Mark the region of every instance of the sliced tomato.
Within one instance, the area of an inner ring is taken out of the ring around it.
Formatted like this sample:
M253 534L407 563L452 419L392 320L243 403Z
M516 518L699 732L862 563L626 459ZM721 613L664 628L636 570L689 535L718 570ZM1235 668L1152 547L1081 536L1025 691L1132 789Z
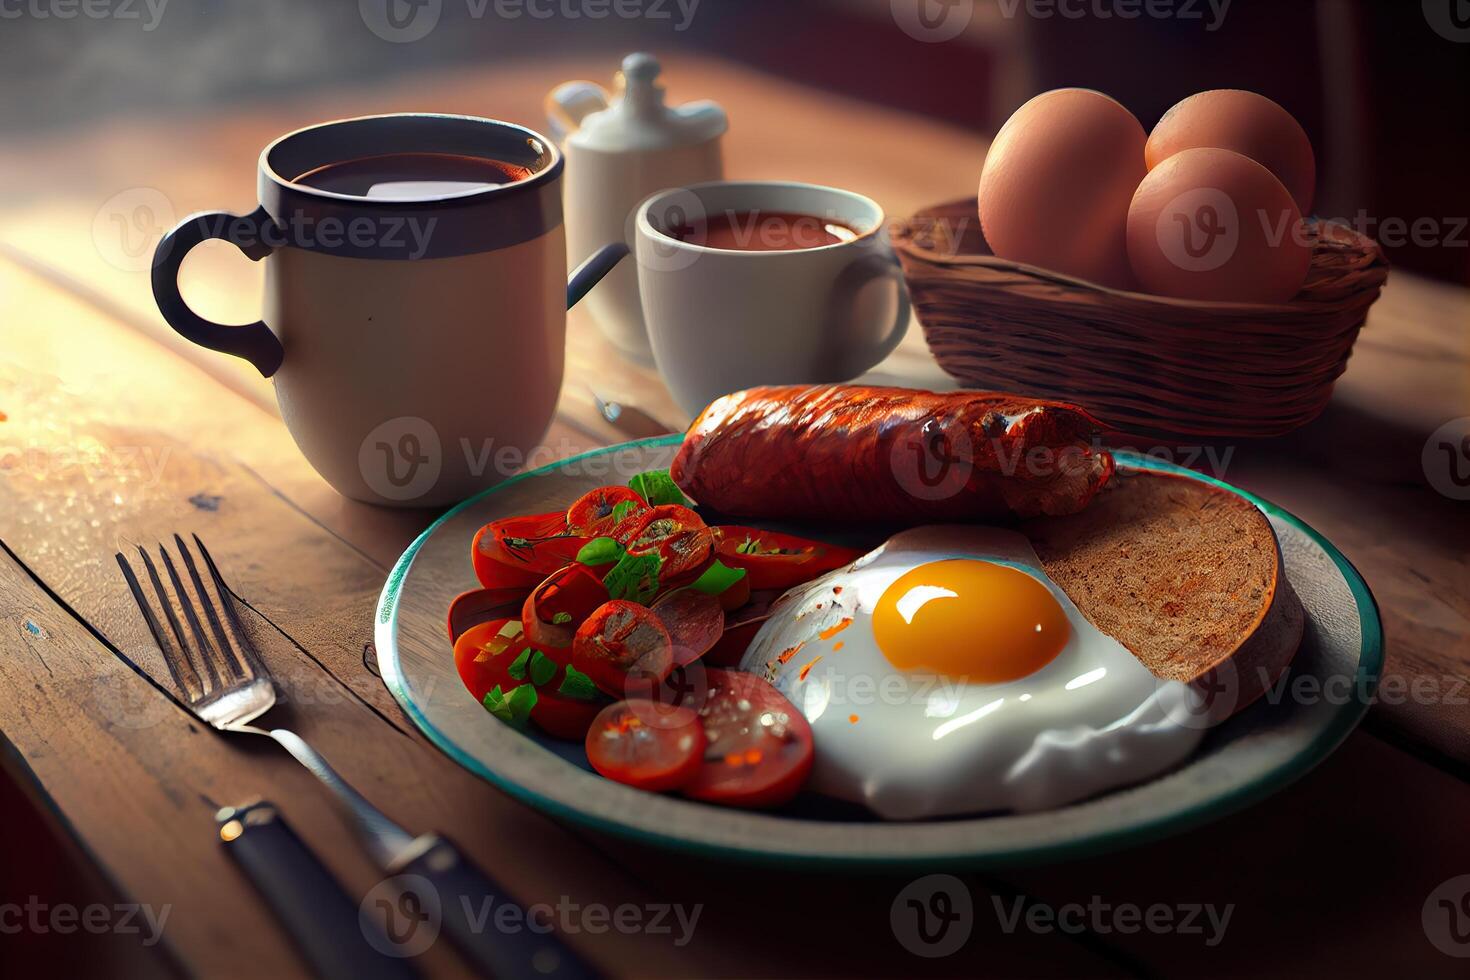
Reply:
M454 656L457 670L465 686L478 702L483 702L485 695L497 686L504 687L508 680L507 668L525 647L521 625L518 619L504 618L481 623L466 630L454 643Z
M575 561L577 554L590 539L570 533L563 513L552 513L502 519L488 524L477 533L474 544L477 573L482 559L492 563L489 575L502 574L495 566L501 566L530 575L530 588L556 570ZM481 584L485 584L486 575L481 575Z
M573 643L572 666L590 678L598 689L614 697L634 696L651 689L666 678L674 667L672 645L668 631L649 608L624 600L612 600L599 607L578 629Z
M556 688L564 674L560 672L550 684L537 687L538 699L531 712L531 720L541 729L554 737L571 741L581 740L585 738L598 714L606 703L605 699L584 700L570 697L557 693Z
M671 708L654 723L650 722L648 714L631 701L619 701L601 710L587 732L585 743L588 758L594 769L609 779L649 791L660 792L679 788L690 782L702 768L707 738L698 713L687 707Z
M582 565L574 563L551 574L525 598L521 614L524 630L531 643L562 665L569 662L576 630L595 610L609 600L609 594L601 579Z
M694 510L681 505L668 504L649 509L631 529L625 530L625 543L629 556L655 555L661 559L660 582L666 588L684 584L698 577L714 558L714 534Z
M718 559L730 567L745 569L752 590L785 590L855 561L863 552L795 536L743 526L726 525L715 528Z
M536 655L522 629L519 620L506 618L480 624L469 629L456 642L454 651L456 666L463 682L476 701L484 704L486 695L498 688L503 696L508 696L519 687L529 684L536 688L536 700L529 713L530 720L539 728L555 737L572 740L583 740L593 720L606 702L601 697L579 697L561 693L567 678L565 667L559 666L537 685L525 661L518 672L514 665L524 657L527 662Z
M708 693L699 712L707 738L703 764L694 778L682 788L692 798L729 806L755 808L779 806L793 798L806 780L813 763L813 737L807 720L777 689L754 675L710 668L707 672Z
M497 619L515 618L524 600L526 590L517 588L481 589L468 591L457 597L451 604L448 615L448 631L451 642L457 641L460 636L475 625Z
M656 601L651 608L668 631L673 647L673 658L676 666L683 666L698 660L718 642L724 630L725 614L719 598L685 588L668 593Z
M641 496L627 486L607 486L590 491L573 504L566 514L566 526L571 533L590 538L609 536L615 527L630 516L647 511L650 507Z

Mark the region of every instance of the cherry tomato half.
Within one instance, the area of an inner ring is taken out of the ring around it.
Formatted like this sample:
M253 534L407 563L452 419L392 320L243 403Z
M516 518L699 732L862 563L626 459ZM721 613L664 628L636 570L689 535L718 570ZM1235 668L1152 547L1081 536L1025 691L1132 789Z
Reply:
M606 707L596 717L587 733L585 742L588 758L594 769L609 779L645 790L660 792L679 788L690 782L701 769L706 747L706 735L698 713L687 707L670 708L655 725L649 723L647 714L633 702L620 701Z
M517 619L500 619L474 626L461 635L454 648L456 666L463 682L473 697L483 704L486 694L498 687L504 696L532 680L528 674L519 679L511 676L512 665L525 653L532 651ZM605 702L599 698L584 699L562 694L558 691L566 676L565 668L559 666L546 682L536 686L537 698L530 712L530 720L539 728L555 737L571 740L581 740Z
M728 525L715 528L718 560L733 568L746 569L751 590L785 590L855 561L863 552L795 536L748 527Z
M574 503L566 514L566 526L571 533L590 538L610 535L614 527L633 514L645 512L649 509L647 502L633 490L625 486L607 486L590 491ZM614 517L621 506L623 513Z
M631 529L626 530L624 543L630 555L656 554L661 560L660 581L665 587L684 584L699 576L714 558L714 534L695 511L681 505L669 504L650 508Z
M619 698L651 689L666 678L674 667L671 639L666 629L654 613L646 607L624 600L612 600L599 607L578 629L573 644L572 665L591 679L599 690Z
M562 666L569 662L576 630L595 610L609 600L609 594L601 579L582 565L573 563L551 574L525 598L521 613L522 626L531 643Z
M525 647L521 624L516 619L497 619L474 626L462 633L454 644L454 656L457 670L466 687L476 700L482 702L486 694L497 686L504 686L508 680L507 668Z
M711 668L707 672L708 693L699 712L707 738L703 764L693 780L682 788L689 797L729 806L752 808L780 806L794 797L807 778L813 763L813 737L807 720L779 691L755 675Z

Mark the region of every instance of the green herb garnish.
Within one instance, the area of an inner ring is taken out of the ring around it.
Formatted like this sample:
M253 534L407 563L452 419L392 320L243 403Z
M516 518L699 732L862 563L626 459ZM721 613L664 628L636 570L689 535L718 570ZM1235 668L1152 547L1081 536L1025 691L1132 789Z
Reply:
M717 560L708 567L705 571L691 586L695 590L712 595L720 595L743 579L746 574L746 569L734 569Z
M552 620L553 625L561 625L572 621L572 615L565 611L561 611L554 614Z
M483 703L485 708L495 717L517 728L524 728L538 699L537 693L533 685L520 685L506 695L499 685L486 694Z
M538 687L546 684L555 676L557 669L557 664L539 650L531 651L529 670L531 682Z
M511 664L507 669L507 674L514 680L526 680L528 664L531 658L531 650L523 650Z
M612 517L614 524L618 524L631 513L636 509L638 505L634 501L624 500L615 505L612 512Z
M588 676L569 665L566 669L565 677L557 689L559 694L575 699L588 701L596 699L599 693L595 685Z
M667 470L654 470L637 475L629 482L629 486L652 506L670 504L687 505L688 501Z
M634 555L625 553L603 579L611 598L646 604L656 595L659 587L659 574L663 561L655 554Z
M599 537L589 542L577 553L576 560L583 565L598 566L615 562L621 558L625 551L624 546L611 537Z

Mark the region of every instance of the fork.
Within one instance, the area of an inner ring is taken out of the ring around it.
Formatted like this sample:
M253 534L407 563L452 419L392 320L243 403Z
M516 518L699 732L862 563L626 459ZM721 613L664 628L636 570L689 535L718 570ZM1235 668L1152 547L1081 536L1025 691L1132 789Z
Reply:
M426 907L439 907L442 924L466 956L495 977L588 978L596 973L553 933L527 927L488 938L484 933L490 907L515 903L500 886L472 864L445 838L429 833L416 838L385 815L344 780L306 741L287 729L257 727L251 723L275 706L277 697L273 680L235 612L231 593L210 553L196 534L191 536L200 560L177 533L172 539L180 560L177 565L164 544L157 547L159 563L140 545L137 549L143 574L141 578L121 551L116 556L119 567L163 656L173 682L196 717L218 730L263 735L274 739L333 792L351 819L365 847L380 867L393 876L422 875L434 893ZM154 609L141 580L148 582L158 609ZM520 922L535 922L522 906Z

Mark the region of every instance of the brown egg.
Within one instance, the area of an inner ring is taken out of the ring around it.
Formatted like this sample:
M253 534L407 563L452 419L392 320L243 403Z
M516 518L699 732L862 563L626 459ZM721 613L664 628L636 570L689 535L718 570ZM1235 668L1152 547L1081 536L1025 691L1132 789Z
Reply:
M1252 91L1224 89L1202 92L1182 100L1165 113L1149 136L1145 152L1149 170L1181 150L1198 147L1212 147L1232 150L1251 158L1268 169L1284 184L1303 214L1310 214L1315 185L1315 157L1309 138L1295 118L1277 103Z
M1072 88L1043 92L1020 107L999 131L986 158L979 187L979 217L986 238L996 256L1041 267L1117 288L1132 288L1126 254L1125 235L1128 205L1146 170L1144 159L1145 133L1136 118L1116 101L1095 91Z
M1301 215L1283 184L1261 164L1233 151L1215 148L1193 148L1176 153L1155 167L1142 182L1132 200L1127 223L1127 248L1132 269L1146 291L1171 297L1238 302L1279 303L1291 299L1304 284L1312 254L1304 238Z

